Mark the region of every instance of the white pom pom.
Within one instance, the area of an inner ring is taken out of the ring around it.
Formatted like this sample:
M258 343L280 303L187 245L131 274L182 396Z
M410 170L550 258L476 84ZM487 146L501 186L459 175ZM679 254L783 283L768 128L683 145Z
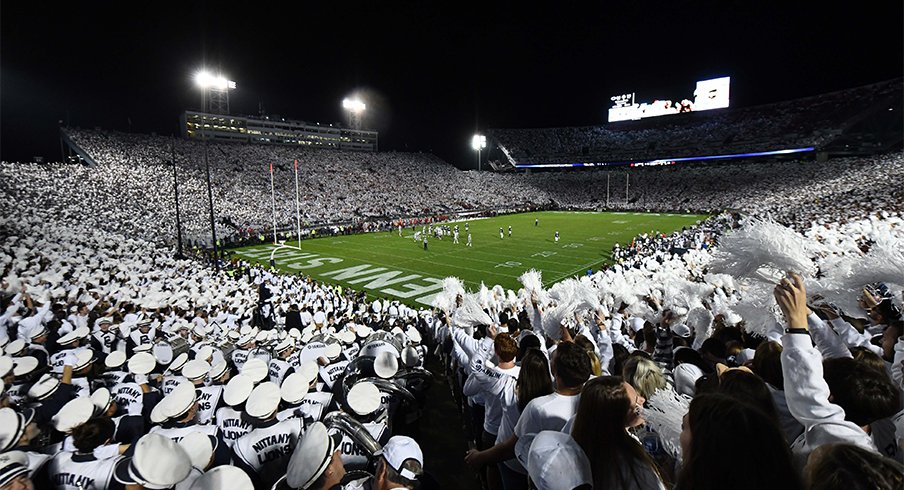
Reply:
M523 285L525 290L529 293L539 293L543 290L542 279L542 273L534 269L530 269L522 274L519 278L519 282Z
M721 242L710 265L711 270L739 277L758 278L757 271L762 268L771 268L780 271L790 271L799 273L807 277L812 277L816 271L816 266L811 257L823 249L819 244L808 239L788 228L769 221L749 219L742 228L722 237Z
M677 393L671 389L659 389L647 401L647 407L642 410L642 416L659 436L664 448L675 459L681 459L681 451L680 438L683 419L688 412L691 399Z
M453 325L465 328L472 328L481 325L491 325L493 322L492 318L482 309L477 300L476 294L465 294L462 303L456 310L452 318Z

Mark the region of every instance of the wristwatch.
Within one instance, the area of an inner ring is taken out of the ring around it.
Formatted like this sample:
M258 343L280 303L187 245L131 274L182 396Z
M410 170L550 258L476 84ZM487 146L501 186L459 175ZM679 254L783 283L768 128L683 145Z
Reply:
M806 328L786 328L785 331L786 334L809 334L809 330Z

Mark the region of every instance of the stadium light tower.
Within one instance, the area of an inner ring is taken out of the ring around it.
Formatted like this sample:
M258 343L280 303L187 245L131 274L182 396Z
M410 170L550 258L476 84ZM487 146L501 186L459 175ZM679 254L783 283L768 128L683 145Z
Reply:
M220 75L215 76L204 69L195 74L194 79L197 86L202 89L202 111L219 114L228 114L229 110L228 103L228 91L236 87L235 82L231 81ZM215 222L215 214L213 204L209 164L209 148L207 131L208 125L206 116L202 116L202 124L201 133L204 144L204 162L209 204L209 215L211 231L211 244L213 251L215 268L219 271L219 248L216 235Z
M236 82L227 79L224 75L215 75L206 70L201 70L195 74L194 79L197 86L203 90L202 111L218 114L229 114L229 90L236 89Z
M481 152L486 146L486 136L477 134L475 134L472 139L471 144L472 148L477 151L478 159L478 171L482 170L481 169Z
M362 115L366 109L366 105L358 98L349 99L351 98L345 98L342 102L343 109L347 111L349 123L349 126L354 129L360 129Z

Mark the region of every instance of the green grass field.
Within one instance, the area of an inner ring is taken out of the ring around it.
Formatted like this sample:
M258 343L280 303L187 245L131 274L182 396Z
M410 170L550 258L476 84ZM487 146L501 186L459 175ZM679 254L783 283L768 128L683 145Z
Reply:
M366 291L371 297L390 297L411 304L430 304L444 277L456 276L464 280L468 288L477 291L482 280L489 287L498 284L515 290L521 286L516 279L525 271L532 268L542 271L544 283L548 285L571 276L585 274L588 269L596 270L609 262L611 249L615 243L625 244L638 234L654 231L669 233L706 218L702 215L677 215L634 213L560 212L537 212L466 221L469 225L474 246L466 247L467 237L463 222L459 222L460 244L454 244L451 235L438 240L430 236L428 250L424 252L422 242L414 242L412 228L403 229L403 238L396 231L304 240L299 251L296 241L278 247L270 243L232 250L241 258L268 265L272 253L278 268L289 273L301 272L322 281ZM499 227L505 230L505 237L500 240ZM554 242L555 231L560 232L560 241ZM508 226L512 226L512 236L508 237Z

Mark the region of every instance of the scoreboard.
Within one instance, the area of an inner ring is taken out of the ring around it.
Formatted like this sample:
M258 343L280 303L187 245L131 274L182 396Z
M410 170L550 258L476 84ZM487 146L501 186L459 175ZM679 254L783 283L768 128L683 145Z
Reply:
M686 97L679 100L663 99L656 99L651 102L638 103L635 92L616 95L610 98L613 104L608 111L608 122L635 120L666 115L724 108L729 107L730 77L722 77L720 78L697 81L692 100Z

